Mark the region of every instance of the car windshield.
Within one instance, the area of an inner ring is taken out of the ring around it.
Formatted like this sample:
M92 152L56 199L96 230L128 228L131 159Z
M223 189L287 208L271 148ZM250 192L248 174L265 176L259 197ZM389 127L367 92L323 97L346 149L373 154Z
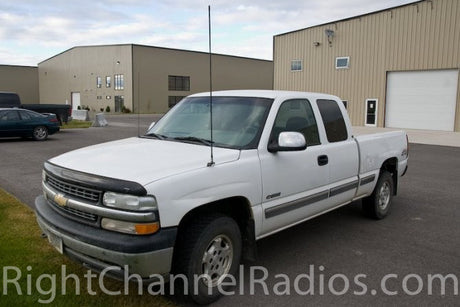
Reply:
M272 99L251 97L212 97L213 125L213 137L212 142L214 146L239 149L252 149L257 147L269 110L273 101ZM211 145L210 106L210 97L187 97L174 107L156 124L147 132L146 136L169 140L185 142L190 142L202 145Z

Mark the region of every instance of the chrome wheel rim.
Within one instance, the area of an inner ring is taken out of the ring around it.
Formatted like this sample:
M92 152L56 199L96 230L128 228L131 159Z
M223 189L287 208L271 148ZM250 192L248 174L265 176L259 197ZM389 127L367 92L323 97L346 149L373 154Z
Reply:
M233 253L233 246L231 240L225 235L222 234L215 237L210 243L204 253L202 259L202 275L204 276L203 280L205 284L209 287L214 287L221 283L223 277L228 274L232 265Z
M390 201L391 194L391 190L389 182L387 182L387 181L383 183L379 191L378 204L379 208L383 211L384 209L385 211L388 206Z
M43 139L46 135L46 129L43 127L38 127L34 129L34 137L38 139Z

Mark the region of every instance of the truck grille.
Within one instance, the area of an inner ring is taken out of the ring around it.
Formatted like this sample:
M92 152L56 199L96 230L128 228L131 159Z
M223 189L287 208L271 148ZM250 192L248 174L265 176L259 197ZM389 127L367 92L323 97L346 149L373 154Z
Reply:
M52 205L57 209L65 212L68 214L93 222L96 222L98 218L98 216L97 215L86 212L84 212L80 210L68 207L64 207L60 206L53 201L51 201Z
M47 176L47 183L56 190L63 193L93 202L98 202L101 195L101 191L92 190L87 188L76 186L49 176Z

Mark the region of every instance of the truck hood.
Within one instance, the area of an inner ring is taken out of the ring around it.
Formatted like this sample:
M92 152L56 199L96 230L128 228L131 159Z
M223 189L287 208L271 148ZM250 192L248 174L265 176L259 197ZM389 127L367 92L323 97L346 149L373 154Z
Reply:
M210 147L201 145L172 141L133 137L126 139L100 144L75 150L58 156L48 161L54 164L66 168L82 172L106 177L133 181L145 185L163 178L206 167L210 159ZM240 155L239 150L214 147L214 161L216 165L238 160Z

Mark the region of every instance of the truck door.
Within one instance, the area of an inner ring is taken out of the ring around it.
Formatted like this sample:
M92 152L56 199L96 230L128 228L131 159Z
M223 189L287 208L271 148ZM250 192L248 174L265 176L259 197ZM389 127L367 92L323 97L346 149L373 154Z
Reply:
M284 101L280 106L270 136L269 142L276 142L280 133L286 131L295 131L303 134L307 142L307 149L300 151L271 153L265 148L259 148L259 156L261 163L263 191L263 198L262 205L264 217L261 235L267 234L302 220L320 211L328 197L329 165L323 160L326 153L326 147L321 144L316 120L310 102L306 99L295 99Z
M359 154L357 145L349 133L351 127L347 127L344 117L345 111L343 104L339 103L335 100L319 99L317 105L321 115L327 140L323 143L327 143L326 154L328 158L329 169L330 171L329 176L330 188L329 201L327 205L327 209L332 208L347 202L354 198L358 185Z

